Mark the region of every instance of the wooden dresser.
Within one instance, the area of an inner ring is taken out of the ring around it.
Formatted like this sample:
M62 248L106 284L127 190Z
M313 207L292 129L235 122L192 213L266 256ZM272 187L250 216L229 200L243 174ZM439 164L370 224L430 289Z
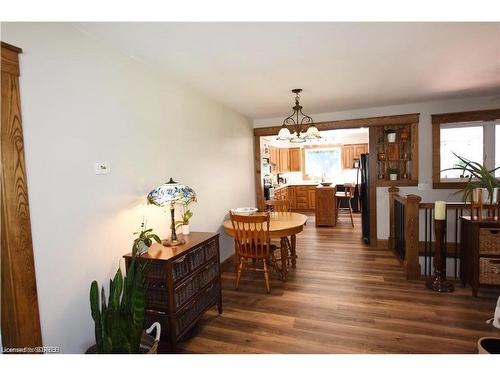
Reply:
M335 187L331 186L319 186L315 188L316 195L315 202L316 200L315 223L316 226L336 226L336 216L335 191Z
M491 220L471 220L470 217L461 217L461 247L460 270L462 285L471 284L473 295L477 297L478 287L495 285L500 287L500 222Z
M168 346L171 351L175 351L176 343L185 336L194 326L206 310L217 304L219 313L222 314L222 304L220 270L219 233L210 233L194 232L187 236L182 237L187 241L184 245L175 247L165 247L159 244L152 245L148 252L141 257L141 261L149 261L145 276L148 284L145 327L148 327L156 321L160 322L162 331L160 347ZM127 268L131 259L131 253L124 256Z

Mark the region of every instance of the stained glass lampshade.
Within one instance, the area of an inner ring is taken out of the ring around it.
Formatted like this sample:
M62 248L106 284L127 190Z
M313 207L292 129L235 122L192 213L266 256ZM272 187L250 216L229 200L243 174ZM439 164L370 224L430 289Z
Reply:
M150 192L147 197L148 203L161 207L170 204L171 220L171 239L162 242L164 246L175 246L183 244L185 241L177 238L175 224L175 203L180 203L186 205L196 201L196 194L194 190L188 186L177 183L171 178L168 182L157 187Z
M168 204L179 203L185 204L189 204L196 201L196 195L195 191L191 188L185 185L180 184L174 181L170 177L170 181L157 187L148 194L147 199L149 203L159 206L164 206Z

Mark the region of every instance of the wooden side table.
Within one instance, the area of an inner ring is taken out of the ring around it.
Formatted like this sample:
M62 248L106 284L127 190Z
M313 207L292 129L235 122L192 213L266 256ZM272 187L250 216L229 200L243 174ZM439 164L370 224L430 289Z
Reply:
M477 296L479 286L500 286L500 221L490 220L492 219L474 220L465 216L461 218L461 243L460 266L460 275L462 284L464 287L467 283L471 284L473 296Z

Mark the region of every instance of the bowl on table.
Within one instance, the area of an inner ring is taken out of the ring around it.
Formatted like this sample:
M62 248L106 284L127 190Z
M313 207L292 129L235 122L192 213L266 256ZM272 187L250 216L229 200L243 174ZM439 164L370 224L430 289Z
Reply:
M231 208L231 212L238 215L251 215L256 213L257 211L258 213L258 208L252 207L241 207L232 209Z
M332 182L321 182L320 184L323 186L331 186L332 184Z

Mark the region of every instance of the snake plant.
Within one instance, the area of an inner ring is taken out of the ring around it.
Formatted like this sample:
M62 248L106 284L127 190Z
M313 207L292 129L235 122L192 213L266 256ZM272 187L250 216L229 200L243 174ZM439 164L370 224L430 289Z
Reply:
M459 159L458 163L451 168L445 169L441 171L454 170L462 171L462 176L466 176L467 180L466 186L458 191L456 193L462 193L464 202L472 198L473 190L477 188L483 188L487 189L489 196L490 204L492 204L494 196L494 189L500 187L500 181L494 177L496 170L500 169L500 166L493 169L489 170L483 165L477 162L472 161L466 158L453 153L453 155Z
M109 286L109 296L106 303L106 294L103 286L99 295L99 287L97 281L92 281L90 289L90 298L91 314L95 324L96 353L139 353L141 337L145 319L146 295L146 283L144 277L146 263L140 263L138 259L140 255L138 242L153 238L159 242L156 235L152 234L152 230L141 231L139 238L134 240L132 251L132 258L125 276L123 276L119 267Z

